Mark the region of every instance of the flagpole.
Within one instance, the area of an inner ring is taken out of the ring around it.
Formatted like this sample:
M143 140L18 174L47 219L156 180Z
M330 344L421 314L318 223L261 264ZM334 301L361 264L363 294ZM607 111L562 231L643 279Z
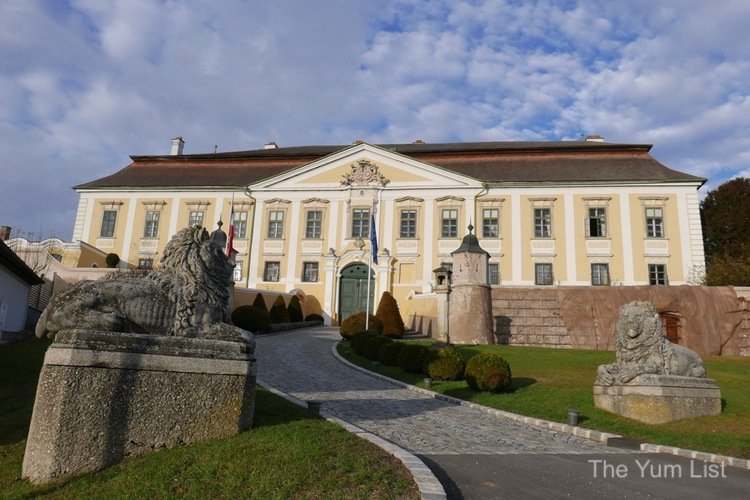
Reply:
M367 273L367 284L366 307L366 326L365 330L369 331L370 302L371 280L371 276L373 259L377 259L376 253L377 251L377 234L375 224L375 205L374 201L371 208L370 235L370 240L369 263Z

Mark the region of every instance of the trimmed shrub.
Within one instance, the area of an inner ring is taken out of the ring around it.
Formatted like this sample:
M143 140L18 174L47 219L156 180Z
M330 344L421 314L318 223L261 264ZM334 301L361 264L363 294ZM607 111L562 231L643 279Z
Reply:
M289 317L286 306L284 302L283 296L279 295L269 311L269 317L272 324L286 323L290 322Z
M105 260L107 268L115 268L120 262L120 257L115 253L108 253L105 258Z
M390 339L382 335L370 335L368 339L366 339L364 349L364 356L373 361L378 361L378 355L379 349L382 345L394 342Z
M454 349L448 348L429 350L429 352L424 367L425 374L435 380L462 380L465 370L465 363L462 356Z
M252 305L256 307L260 308L266 311L268 311L268 309L265 303L265 301L262 295L263 294L258 293L256 296Z
M322 325L324 322L324 318L320 314L312 313L304 317L305 322L306 321L319 321Z
M405 329L404 325L397 302L389 292L385 291L382 295L377 309L376 316L383 324L383 334L390 337L399 338L403 337Z
M366 331L365 323L366 325L366 312L359 312L351 315L343 321L340 327L340 335L346 339L348 339L356 333ZM383 330L383 326L379 319L373 315L369 315L369 327L367 331L374 334L381 335Z
M398 358L398 366L404 371L411 373L423 373L423 366L429 350L426 346L414 344L405 344L399 353Z
M294 323L303 321L303 314L301 305L299 300L297 296L293 296L291 299L287 309L288 313L289 321Z
M231 320L234 325L245 330L255 333L260 333L269 332L271 324L269 318L268 313L264 308L260 308L252 305L243 305L235 309L231 315Z
M364 356L365 347L367 340L373 335L367 332L358 332L349 338L352 349L356 354Z
M387 343L381 344L378 350L378 361L382 364L388 366L398 366L398 356L405 344L393 341Z
M511 385L511 370L509 364L499 355L495 353L482 353L471 358L468 362L466 367L465 376L466 382L472 389L485 392L500 392Z

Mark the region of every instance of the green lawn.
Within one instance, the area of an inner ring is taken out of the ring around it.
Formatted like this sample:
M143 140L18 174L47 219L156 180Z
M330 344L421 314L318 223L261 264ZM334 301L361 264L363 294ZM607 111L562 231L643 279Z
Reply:
M307 418L305 411L262 389L256 391L256 411L253 429L239 435L137 457L100 472L79 477L60 485L35 488L19 478L38 375L47 343L33 339L25 342L0 346L0 485L0 498L48 497L53 498L236 498L276 499L299 498L323 499L378 498L419 499L419 493L409 473L399 461L375 446L324 420Z
M465 382L433 382L431 389L457 398L516 413L559 422L567 422L567 410L572 408L581 411L580 426L615 433L650 442L746 458L750 457L750 358L710 357L704 359L709 376L717 381L721 389L724 407L721 415L683 420L661 425L646 425L599 409L594 406L592 389L598 365L616 361L614 352L493 345L489 346L457 346L465 360L481 352L492 351L500 354L510 363L513 379L511 390L500 394L478 393L468 388ZM339 352L352 362L369 369L414 385L423 386L423 376L404 373L396 368L377 365L351 351L347 341L339 344Z

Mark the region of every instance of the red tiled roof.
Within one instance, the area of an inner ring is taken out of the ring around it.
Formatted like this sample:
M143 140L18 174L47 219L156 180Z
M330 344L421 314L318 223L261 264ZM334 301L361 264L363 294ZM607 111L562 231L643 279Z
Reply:
M705 182L705 179L670 169L653 158L649 153L652 146L579 141L561 141L557 142L499 142L431 144L386 144L379 147L491 184L562 182L587 183L610 182ZM132 163L116 173L75 187L81 189L133 187L144 188L177 187L225 187L242 186L260 181L306 164L352 146L332 145L328 146L307 146L206 154L154 156L131 156Z

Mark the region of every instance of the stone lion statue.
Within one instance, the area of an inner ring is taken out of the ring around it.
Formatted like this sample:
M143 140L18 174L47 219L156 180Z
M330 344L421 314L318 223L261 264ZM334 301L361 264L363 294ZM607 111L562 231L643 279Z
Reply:
M95 281L84 281L53 298L42 314L36 326L36 336L54 338L56 332L65 329L74 329L237 340L252 343L252 337L248 332L223 322L227 316L229 292L233 267L219 246L211 242L207 231L199 225L179 231L166 246L159 268L143 277L117 277Z
M642 374L652 374L671 375L706 378L706 373L702 359L695 351L672 343L663 335L663 328L659 314L649 302L635 301L622 306L616 325L616 363L598 366L596 384L608 385L626 383Z

